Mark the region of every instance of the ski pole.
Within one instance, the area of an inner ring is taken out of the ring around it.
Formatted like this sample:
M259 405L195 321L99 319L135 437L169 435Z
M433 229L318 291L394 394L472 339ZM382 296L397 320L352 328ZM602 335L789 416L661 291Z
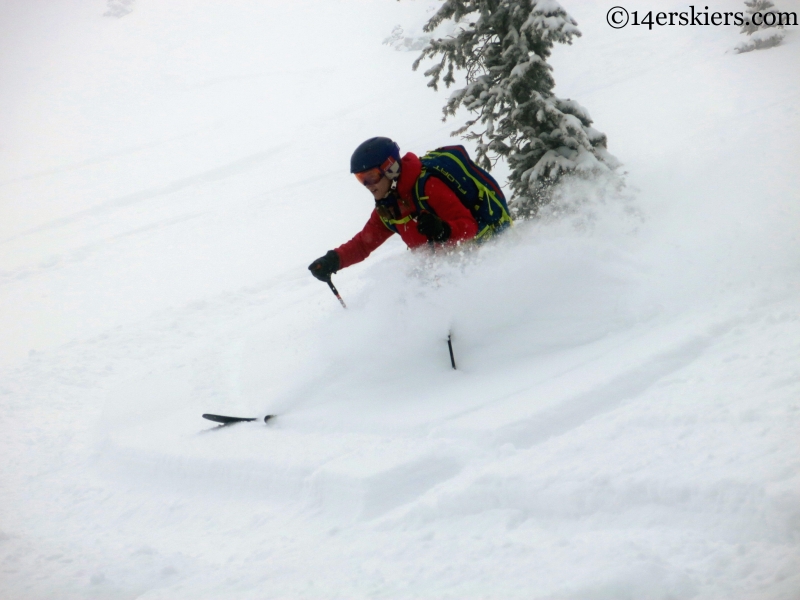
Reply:
M326 281L330 288L333 293L345 309L347 308L345 303L339 293L332 281L330 275Z
M447 342L450 356L451 364L453 369L456 370L456 366L452 345L451 337L451 333L448 333L448 335Z

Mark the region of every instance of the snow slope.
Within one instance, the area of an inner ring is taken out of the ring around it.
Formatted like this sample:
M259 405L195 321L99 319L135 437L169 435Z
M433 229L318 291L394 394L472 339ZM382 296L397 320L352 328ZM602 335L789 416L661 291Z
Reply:
M411 254L393 239L366 261L335 276L348 310L306 272L306 264L361 228L371 200L347 171L351 149L371 135L389 135L417 153L447 142L458 121L440 122L445 92L433 93L409 67L416 55L382 43L399 23L413 39L436 1L329 0L325 2L56 2L42 5L12 0L0 6L0 211L0 590L3 598L569 598L573 599L800 598L800 201L799 34L790 30L783 46L738 56L731 50L742 38L734 27L609 28L605 4L591 0L564 2L584 36L552 57L559 94L586 105L628 174L629 187L619 196L599 188L571 189L542 222L520 224L497 244L448 257ZM274 421L217 428L199 418L202 412L280 417ZM445 338L451 331L459 370L450 369ZM133 9L121 18L102 17L111 5ZM711 9L741 10L732 0ZM786 0L780 8L800 11L800 3Z

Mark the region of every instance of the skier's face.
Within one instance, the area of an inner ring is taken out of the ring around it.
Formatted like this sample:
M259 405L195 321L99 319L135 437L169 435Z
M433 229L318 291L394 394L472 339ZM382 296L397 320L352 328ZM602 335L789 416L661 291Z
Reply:
M356 178L371 192L376 200L381 200L387 195L391 186L391 182L386 176L383 167L387 165L394 172L395 176L399 173L399 164L390 157L382 166L369 169L361 172L355 173Z
M388 193L391 186L391 181L383 175L377 183L365 183L365 187L372 193L375 200L382 200Z

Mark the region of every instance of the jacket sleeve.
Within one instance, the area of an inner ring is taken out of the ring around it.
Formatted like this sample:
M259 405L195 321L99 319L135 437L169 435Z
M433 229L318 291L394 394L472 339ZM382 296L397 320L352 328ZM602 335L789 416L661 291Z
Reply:
M394 232L387 228L383 223L375 210L373 210L372 214L362 230L349 241L335 249L340 259L340 269L347 267L362 261L389 238Z
M451 229L451 235L449 240L454 242L471 239L478 233L478 225L471 213L445 183L432 175L426 182L424 193L428 198L427 202L438 217L447 222Z

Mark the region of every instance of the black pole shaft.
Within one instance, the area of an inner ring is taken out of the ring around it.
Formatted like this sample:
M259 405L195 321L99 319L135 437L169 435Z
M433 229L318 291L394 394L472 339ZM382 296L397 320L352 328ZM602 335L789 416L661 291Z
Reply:
M450 357L451 363L453 369L456 370L456 366L452 345L451 334L448 334L448 338L447 340Z
M345 303L339 293L332 281L330 277L329 279L328 277L327 282L331 290L336 297L344 308L346 309L347 308Z

